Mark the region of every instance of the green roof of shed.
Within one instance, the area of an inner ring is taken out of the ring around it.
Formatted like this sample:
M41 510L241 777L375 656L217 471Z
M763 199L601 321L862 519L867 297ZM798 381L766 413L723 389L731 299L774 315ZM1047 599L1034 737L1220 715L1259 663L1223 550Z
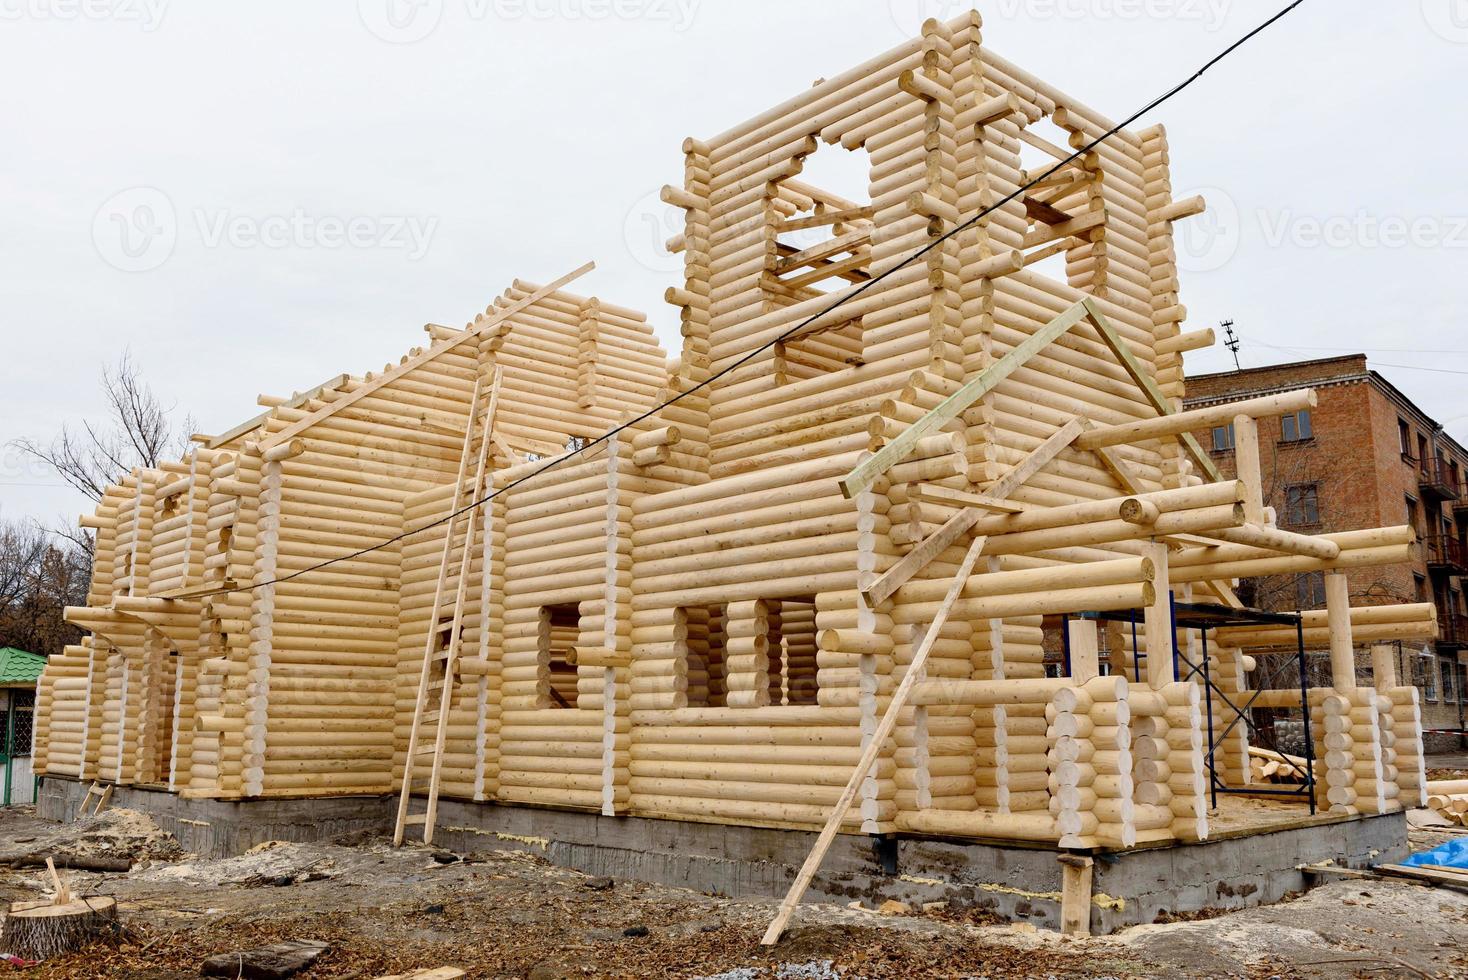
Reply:
M46 664L46 657L9 647L0 648L0 686L27 685L35 685Z

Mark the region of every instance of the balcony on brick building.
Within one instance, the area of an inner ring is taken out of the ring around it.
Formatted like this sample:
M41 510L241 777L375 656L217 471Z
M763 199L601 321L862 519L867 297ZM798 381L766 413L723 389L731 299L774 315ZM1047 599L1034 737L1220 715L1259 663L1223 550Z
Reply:
M1456 517L1464 521L1468 521L1468 475L1459 483L1457 497L1451 504Z
M1460 499L1460 477L1456 466L1441 458L1424 458L1419 461L1419 486L1424 496L1444 501L1455 501Z
M1457 537L1441 533L1427 536L1422 539L1423 556L1429 571L1450 575L1461 575L1468 574L1468 551Z
M1457 650L1468 649L1468 617L1460 613L1449 613L1439 612L1438 618L1439 634L1437 644L1440 649Z

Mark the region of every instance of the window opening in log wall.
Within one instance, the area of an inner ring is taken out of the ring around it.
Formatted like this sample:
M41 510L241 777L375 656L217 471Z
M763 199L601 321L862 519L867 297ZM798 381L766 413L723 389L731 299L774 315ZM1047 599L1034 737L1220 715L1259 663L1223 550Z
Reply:
M1089 212L1093 180L1084 170L1082 158L1076 160L1039 185L1025 192L1023 198L1028 224L1027 239L1046 238L1064 222L1081 217ZM1048 172L1072 153L1070 133L1056 125L1048 115L1021 129L1019 140L1019 159L1026 183ZM1061 283L1068 282L1067 250L1061 250L1037 260L1028 259L1024 270ZM1027 256L1054 250L1056 244L1069 238L1072 245L1078 244L1075 236L1066 236L1026 247ZM1079 231L1079 238L1088 239L1099 227Z
M539 629L539 660L543 669L538 672L539 691L538 698L539 706L546 708L576 708L578 698L576 644L579 632L579 607L575 603L541 606Z
M765 298L772 307L786 306L825 295L836 289L870 280L871 238L874 227L867 191L871 163L864 149L849 152L838 146L822 149L803 160L801 174L775 183L768 218L775 232L762 283ZM774 371L779 384L818 376L863 363L860 318L832 324L827 328L776 345Z
M726 605L717 604L682 607L677 610L679 628L685 638L680 651L685 658L687 683L687 705L693 707L721 707L726 705L726 630L727 616Z
M817 638L814 597L800 597L780 600L771 604L778 607L778 614L770 616L770 704L813 705L817 703Z

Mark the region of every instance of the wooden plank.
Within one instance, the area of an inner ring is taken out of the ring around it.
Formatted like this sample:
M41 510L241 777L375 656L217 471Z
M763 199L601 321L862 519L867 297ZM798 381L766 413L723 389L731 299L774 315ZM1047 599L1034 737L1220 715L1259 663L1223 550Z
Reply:
M910 494L915 493L920 499L947 506L976 507L999 513L1021 513L1031 508L1018 502L998 499L987 494L973 493L958 490L935 484L915 484Z
M1419 867L1391 864L1381 864L1373 867L1376 871L1395 876L1415 879L1432 885L1452 887L1458 889L1468 889L1468 873L1446 872Z
M1124 340L1119 336L1092 299L1086 298L1082 302L1089 312L1089 318L1103 341L1118 359L1126 371L1141 388L1156 411L1164 415L1173 414L1170 403L1144 369ZM1190 433L1183 433L1178 438L1185 451L1210 481L1217 482L1223 479L1222 475Z
M870 231L861 231L834 238L789 255L776 262L776 273L781 274L819 260L826 259L841 252L854 251L859 245L870 243Z
M1062 313L911 425L887 445L852 470L840 483L843 494L849 499L868 487L888 469L908 456L918 440L941 429L944 425L996 387L1043 349L1088 316L1088 306L1083 300Z
M867 592L868 601L874 606L879 605L963 536L984 513L979 508L970 508L957 512L932 534L917 545L880 577Z
M987 496L1004 500L1042 468L1053 460L1084 431L1083 421L1074 417L986 489Z
M260 451L265 451L300 434L315 425L382 387L464 343L481 335L510 317L536 303L595 268L595 262L588 263L489 316L484 322L473 326L432 346L418 355L363 384L315 412L261 442Z
M883 574L866 594L872 605L878 605L929 564L970 529L984 513L979 507L971 507L957 513ZM984 496L985 503L1002 501L1051 461L1084 430L1081 420L1073 418L993 483Z
M816 842L761 941L763 945L770 946L777 942L840 828L844 816L854 800L858 790L895 728L899 716L923 671L928 656L957 598L961 594L987 539L980 535L973 540L946 595L916 651L846 786L831 812Z
M282 408L295 408L328 392L336 390L351 381L351 376L347 374L340 374L314 387L251 419L234 427L222 434L210 437L204 443L206 448L217 449L257 429L272 417L273 413Z

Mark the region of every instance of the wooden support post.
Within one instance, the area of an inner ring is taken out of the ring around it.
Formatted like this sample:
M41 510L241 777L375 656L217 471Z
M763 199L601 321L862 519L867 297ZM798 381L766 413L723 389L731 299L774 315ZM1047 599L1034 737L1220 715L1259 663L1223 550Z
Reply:
M1238 414L1233 420L1235 458L1237 477L1245 486L1244 504L1246 521L1255 525L1266 525L1263 498L1258 424L1252 416Z
M1395 648L1387 645L1378 645L1372 647L1372 658L1374 685L1378 692L1385 693L1398 686L1396 654Z
M1326 597L1327 619L1330 641L1330 657L1332 684L1336 692L1347 693L1356 687L1355 662L1350 613L1348 580L1343 572L1327 572L1324 576Z
M1099 675L1099 639L1097 623L1093 620L1084 620L1078 619L1069 621L1068 628L1069 656L1070 660L1070 677L1077 686L1082 685Z
M1168 547L1162 542L1149 542L1143 549L1144 556L1151 560L1154 566L1157 585L1153 601L1147 605L1144 611L1147 675L1148 684L1155 690L1176 681L1176 672L1173 665L1171 596L1168 571Z
M766 946L774 945L779 940L795 909L839 830L845 814L852 804L861 785L891 735L915 685L921 677L930 652L948 618L949 613L972 572L986 539L977 536L971 544L945 597L916 651L901 682L888 705L847 784L832 810L816 842L761 941Z
M1062 866L1061 933L1068 935L1090 936L1090 911L1092 902L1093 858L1066 854L1057 858Z

